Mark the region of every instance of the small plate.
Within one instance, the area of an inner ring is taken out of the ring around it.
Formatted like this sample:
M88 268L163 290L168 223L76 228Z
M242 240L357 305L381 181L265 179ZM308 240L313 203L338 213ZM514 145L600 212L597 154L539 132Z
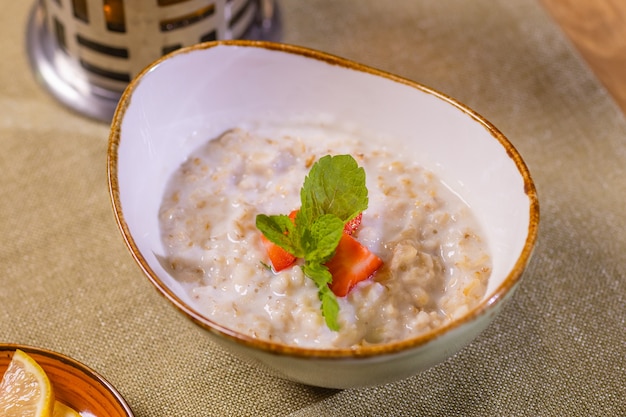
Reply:
M32 357L44 370L48 376L55 390L56 399L75 409L83 416L96 417L134 417L133 413L122 396L117 392L115 388L102 377L86 366L64 355L44 349L14 344L0 344L0 379L6 370L16 349L20 349Z

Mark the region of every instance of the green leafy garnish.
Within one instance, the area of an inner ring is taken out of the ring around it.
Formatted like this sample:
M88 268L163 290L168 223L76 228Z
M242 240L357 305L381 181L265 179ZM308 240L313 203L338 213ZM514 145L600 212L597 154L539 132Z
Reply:
M301 206L293 222L287 215L271 215L259 214L256 218L256 225L266 238L298 258L304 259L303 273L315 282L322 305L322 313L329 328L336 331L340 328L337 321L339 306L336 298L328 286L332 279L332 275L324 264L333 256L341 238L345 224L367 209L368 199L364 169L358 165L355 159L349 155L327 156L321 158L314 164L305 180L300 194Z

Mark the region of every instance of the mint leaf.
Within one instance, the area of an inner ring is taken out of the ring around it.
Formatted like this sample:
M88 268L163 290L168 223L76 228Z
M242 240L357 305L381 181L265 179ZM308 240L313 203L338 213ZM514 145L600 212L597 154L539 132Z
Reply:
M306 219L310 221L324 214L334 214L343 221L347 222L366 209L368 204L368 193L365 182L365 172L363 168L359 167L355 159L349 155L340 155L332 156L328 155L321 158L314 164L304 182L301 192L302 211Z
M343 221L333 214L325 214L313 221L310 228L306 229L306 233L302 240L302 244L304 251L304 260L312 262L323 263L329 260L333 256L343 232L344 225Z
M335 295L327 285L332 281L332 277L327 267L319 263L311 262L306 262L303 269L304 273L313 280L318 288L318 296L322 305L322 314L325 319L326 324L331 331L339 331L339 325L337 319L339 310L339 306Z
M272 215L270 216L262 214L256 216L256 226L265 236L268 240L284 249L288 252L297 257L304 257L305 253L302 248L300 240L295 230L295 226L290 218L285 215Z
M335 331L339 329L338 320L339 306L335 296L328 286L332 280L332 276L324 264L333 256L341 238L345 224L368 208L368 194L364 169L358 165L355 159L349 155L328 155L319 159L312 167L304 182L300 194L301 206L293 221L288 216L259 214L256 218L256 226L269 240L298 258L304 259L303 273L314 281L317 287L323 316L329 329Z
M318 294L320 299L322 303L322 315L324 316L326 324L329 329L333 331L338 331L340 328L339 324L337 320L339 312L339 305L335 295L330 289L327 285L323 287L318 287Z

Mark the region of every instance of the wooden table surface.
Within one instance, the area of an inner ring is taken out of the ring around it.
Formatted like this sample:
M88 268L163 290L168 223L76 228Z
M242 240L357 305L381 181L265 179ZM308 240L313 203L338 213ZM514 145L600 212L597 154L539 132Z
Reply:
M626 114L626 1L622 0L540 0L581 54L599 79L612 95L622 109Z

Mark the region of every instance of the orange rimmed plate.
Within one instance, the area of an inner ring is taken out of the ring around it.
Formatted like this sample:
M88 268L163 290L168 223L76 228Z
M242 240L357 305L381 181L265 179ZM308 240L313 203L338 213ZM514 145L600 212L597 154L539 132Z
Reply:
M0 379L6 370L16 349L20 349L32 357L44 370L48 376L55 390L56 399L78 411L82 416L97 417L134 417L133 413L123 397L112 385L96 372L75 360L59 353L44 349L14 344L0 344Z

